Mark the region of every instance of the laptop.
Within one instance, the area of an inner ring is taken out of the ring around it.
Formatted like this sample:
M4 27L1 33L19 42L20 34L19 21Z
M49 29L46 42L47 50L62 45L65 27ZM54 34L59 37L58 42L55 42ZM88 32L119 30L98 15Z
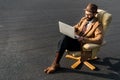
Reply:
M75 34L75 28L74 27L60 21L58 22L59 24L59 29L60 33L61 33L74 39L77 39L79 36Z

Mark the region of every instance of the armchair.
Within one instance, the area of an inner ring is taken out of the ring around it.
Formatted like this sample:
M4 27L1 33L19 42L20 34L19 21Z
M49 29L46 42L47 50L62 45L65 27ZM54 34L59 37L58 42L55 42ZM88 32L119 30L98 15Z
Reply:
M67 58L76 60L76 62L71 65L71 68L75 69L77 66L81 64L81 62L83 62L86 66L92 70L96 69L96 67L87 61L97 59L97 54L102 46L106 44L106 41L103 41L103 43L101 45L89 43L84 44L82 48L84 52L85 51L89 52L87 53L86 53L83 55L82 56L83 52L77 51L70 51L66 50L67 55L65 57ZM104 31L104 36L108 27L111 22L112 18L112 15L106 11L101 9L98 9L98 14L97 12L96 16L98 19L102 24ZM82 61L82 57L83 58L86 58L86 60ZM88 53L91 52L91 54Z

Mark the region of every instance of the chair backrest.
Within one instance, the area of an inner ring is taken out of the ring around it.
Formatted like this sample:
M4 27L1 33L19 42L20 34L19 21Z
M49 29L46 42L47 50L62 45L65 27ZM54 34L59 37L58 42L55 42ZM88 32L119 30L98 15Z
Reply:
M111 14L106 11L102 9L98 9L98 12L96 16L101 23L103 27L104 31L104 33L105 33L108 27L111 22L112 18L112 14Z

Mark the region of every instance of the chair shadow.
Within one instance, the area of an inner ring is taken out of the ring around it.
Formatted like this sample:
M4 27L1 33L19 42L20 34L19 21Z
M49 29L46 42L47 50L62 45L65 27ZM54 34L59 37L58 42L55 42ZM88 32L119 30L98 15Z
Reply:
M120 74L120 59L117 58L108 57L104 58L101 62L100 60L95 60L91 61L91 63L96 64L103 65L104 66L108 66L109 67L108 70L113 70L111 71L119 72Z
M104 73L99 73L99 72L101 69L97 67L98 70L92 71L94 72L88 71L89 72L82 71L79 69L73 69L61 67L59 71L56 72L58 73L62 73L60 72L65 73L73 73L82 74L95 76L104 78L116 80L120 80L120 59L109 57L107 57L101 60L94 60L90 61L91 63L105 66L110 67L106 69L108 70L112 70L108 73L106 73L102 72ZM81 65L80 69L82 67Z

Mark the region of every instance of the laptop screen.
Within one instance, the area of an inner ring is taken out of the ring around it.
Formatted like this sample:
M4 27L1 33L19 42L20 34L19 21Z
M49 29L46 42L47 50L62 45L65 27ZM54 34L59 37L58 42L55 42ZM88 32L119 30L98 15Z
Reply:
M59 22L59 31L63 34L68 36L74 39L75 39L75 28L67 24L60 21Z

